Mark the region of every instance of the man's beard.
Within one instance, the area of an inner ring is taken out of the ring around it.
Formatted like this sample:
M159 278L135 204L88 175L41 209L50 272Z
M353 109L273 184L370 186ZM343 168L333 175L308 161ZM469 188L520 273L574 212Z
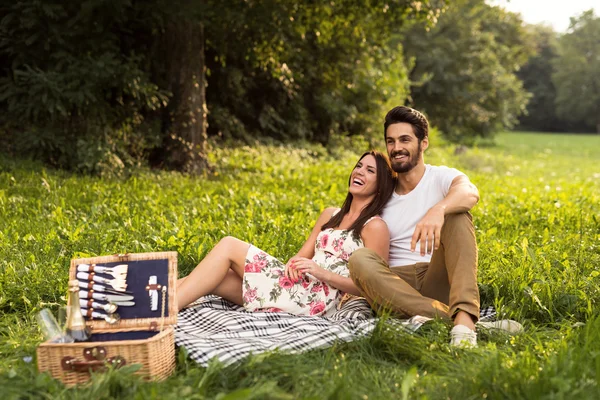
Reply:
M395 172L400 173L406 173L413 169L419 163L421 156L421 142L418 145L417 151L412 155L406 151L392 152L390 156L392 168ZM409 160L402 162L394 162L393 158L397 155L402 155L409 156Z

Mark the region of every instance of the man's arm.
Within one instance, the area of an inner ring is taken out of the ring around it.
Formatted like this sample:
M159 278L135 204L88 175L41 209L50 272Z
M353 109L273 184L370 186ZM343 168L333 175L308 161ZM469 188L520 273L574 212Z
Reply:
M445 215L466 212L470 211L477 203L479 199L479 192L475 185L472 184L467 176L463 175L459 175L453 179L450 188L446 197L436 204L428 211L420 222L416 226L411 243L411 251L415 251L417 242L420 240L420 252L423 257L426 252L430 254L434 249L438 249L440 244L440 237Z
M464 175L460 175L453 179L453 180L448 193L445 198L440 201L433 208L438 207L444 211L444 215L468 212L476 205L479 200L479 192L475 185L471 183L468 177Z

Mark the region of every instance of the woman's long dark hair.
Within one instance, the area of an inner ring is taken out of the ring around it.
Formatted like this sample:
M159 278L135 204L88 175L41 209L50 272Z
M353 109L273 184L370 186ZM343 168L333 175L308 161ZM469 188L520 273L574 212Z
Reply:
M376 151L364 152L356 164L368 155L374 156L376 163L376 182L377 192L374 198L361 212L359 216L355 221L348 229L353 232L354 238L359 238L363 227L368 219L379 214L382 210L393 193L395 186L394 172L387 157L383 153ZM354 196L349 192L339 212L333 216L330 220L321 227L321 230L338 227L341 223L344 217L349 211ZM352 177L351 172L348 185L350 186Z

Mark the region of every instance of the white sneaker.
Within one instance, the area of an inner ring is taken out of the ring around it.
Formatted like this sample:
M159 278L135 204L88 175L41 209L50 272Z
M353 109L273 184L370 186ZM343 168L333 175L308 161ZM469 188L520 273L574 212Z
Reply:
M512 320L501 320L490 322L477 322L476 326L492 330L492 329L499 330L503 331L510 334L514 334L519 333L523 331L523 326L519 322Z
M450 332L451 338L450 345L458 347L477 347L477 334L472 330L466 326L462 325L455 325Z

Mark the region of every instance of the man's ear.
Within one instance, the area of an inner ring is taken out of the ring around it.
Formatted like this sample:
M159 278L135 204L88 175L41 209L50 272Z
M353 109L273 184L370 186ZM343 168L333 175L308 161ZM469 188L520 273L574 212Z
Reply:
M421 147L423 152L427 149L429 144L428 137L427 135L421 142Z

